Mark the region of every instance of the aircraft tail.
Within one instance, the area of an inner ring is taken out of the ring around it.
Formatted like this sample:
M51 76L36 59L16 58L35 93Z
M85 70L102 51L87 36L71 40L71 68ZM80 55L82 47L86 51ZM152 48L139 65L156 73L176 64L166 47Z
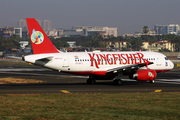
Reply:
M26 18L27 23L30 37L32 47L34 55L35 54L51 53L59 53L59 52L48 37L41 27L38 23L35 18Z

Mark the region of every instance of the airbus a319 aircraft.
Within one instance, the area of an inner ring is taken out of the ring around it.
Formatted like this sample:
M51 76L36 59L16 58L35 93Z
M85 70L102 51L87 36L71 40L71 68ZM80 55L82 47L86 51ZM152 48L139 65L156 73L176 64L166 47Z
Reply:
M27 62L30 63L48 68L59 71L59 72L63 72L82 75L88 75L87 84L95 84L97 80L108 80L112 79L114 84L119 85L123 84L121 79L123 75L128 75L130 79L142 81L150 81L152 84L157 75L157 73L169 71L169 70L173 69L174 65L166 56L162 54L157 52L141 51L137 51L105 52L96 51L92 52L62 52L57 50L43 30L38 23L34 18L27 18L27 23L32 46L34 54L25 56L24 55L22 59Z

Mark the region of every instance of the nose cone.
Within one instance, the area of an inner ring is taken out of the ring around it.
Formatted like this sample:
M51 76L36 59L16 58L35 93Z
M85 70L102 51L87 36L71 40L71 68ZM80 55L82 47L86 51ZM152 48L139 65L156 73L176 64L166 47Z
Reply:
M170 69L173 69L174 68L174 64L171 60L169 65Z

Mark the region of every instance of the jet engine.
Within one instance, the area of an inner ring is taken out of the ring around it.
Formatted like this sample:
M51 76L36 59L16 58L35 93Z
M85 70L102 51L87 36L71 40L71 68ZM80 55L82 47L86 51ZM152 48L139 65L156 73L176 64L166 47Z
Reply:
M132 79L143 81L151 81L155 79L157 75L155 70L149 69L145 69L147 70L140 70L135 73L129 75L129 78Z

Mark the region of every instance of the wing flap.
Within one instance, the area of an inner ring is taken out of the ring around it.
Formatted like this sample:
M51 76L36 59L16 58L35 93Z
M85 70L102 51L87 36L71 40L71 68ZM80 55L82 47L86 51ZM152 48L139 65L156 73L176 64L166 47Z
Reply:
M140 69L138 68L143 67L154 63L152 62L146 61L148 62L136 64L128 65L123 66L110 69L107 70L106 74L109 73L114 72L112 73L117 73L119 71L126 71L134 69Z

